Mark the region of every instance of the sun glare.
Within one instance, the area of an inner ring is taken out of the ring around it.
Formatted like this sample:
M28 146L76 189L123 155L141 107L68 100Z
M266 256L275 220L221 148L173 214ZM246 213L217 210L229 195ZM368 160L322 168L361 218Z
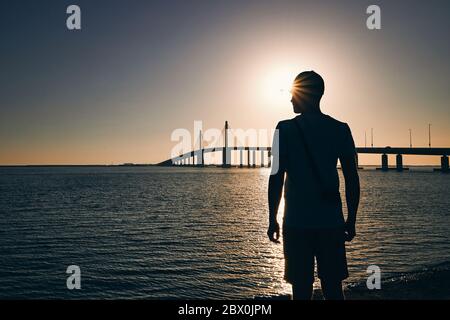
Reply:
M273 104L280 105L278 104L289 102L291 97L291 90L293 81L296 75L291 69L285 68L278 68L280 69L275 69L267 73L263 79L262 88L262 93L264 98L268 103Z

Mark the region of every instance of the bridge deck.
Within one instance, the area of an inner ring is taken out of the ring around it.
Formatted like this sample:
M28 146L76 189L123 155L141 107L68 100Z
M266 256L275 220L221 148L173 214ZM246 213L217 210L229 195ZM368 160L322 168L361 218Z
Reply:
M411 148L407 147L357 147L355 151L359 154L385 154L418 155L423 155L446 156L450 155L450 148L445 148L415 147ZM158 164L159 165L172 165L172 160L175 161L192 157L201 154L201 151L204 153L217 152L222 152L224 148L222 147L215 147L213 148L204 148L201 150L195 150L186 153L172 159L169 159ZM271 151L271 147L238 147L228 147L227 150L244 151Z
M366 147L364 148L360 147L356 147L357 153L372 154L391 154L414 155L434 155L439 156L450 155L450 148L439 148L415 147L411 148L407 147Z

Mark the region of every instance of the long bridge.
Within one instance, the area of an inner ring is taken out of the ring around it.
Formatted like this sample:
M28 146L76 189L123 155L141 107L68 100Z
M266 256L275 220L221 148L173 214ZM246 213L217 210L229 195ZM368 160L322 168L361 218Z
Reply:
M252 147L248 146L228 146L228 123L226 120L225 125L225 142L223 147L200 148L180 155L157 164L159 166L186 166L205 167L204 155L207 153L222 152L222 160L221 167L226 168L232 167L231 162L231 151L239 151L240 157L240 161L238 167L243 168L243 167L253 168L257 167L257 160L256 153L260 151L260 163L258 167L266 167L265 159L267 159L267 167L271 167L271 147L265 146L256 146ZM388 147L356 147L356 159L358 159L358 154L381 154L381 170L386 171L390 169L394 169L401 172L405 169L403 165L403 155L416 155L441 156L441 165L440 172L449 173L449 161L448 157L450 153L450 148L418 147ZM395 168L390 168L388 162L388 155L396 155L396 164ZM246 153L247 162L245 167L244 165L244 153Z

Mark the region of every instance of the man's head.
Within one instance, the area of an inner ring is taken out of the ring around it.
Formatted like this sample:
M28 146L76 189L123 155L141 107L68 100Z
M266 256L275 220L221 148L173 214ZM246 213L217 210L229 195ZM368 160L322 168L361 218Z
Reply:
M322 96L324 92L324 82L321 76L313 71L306 71L301 73L295 78L292 89L292 97L291 101L293 105L294 111L296 113L302 113L310 111L320 111L320 101Z

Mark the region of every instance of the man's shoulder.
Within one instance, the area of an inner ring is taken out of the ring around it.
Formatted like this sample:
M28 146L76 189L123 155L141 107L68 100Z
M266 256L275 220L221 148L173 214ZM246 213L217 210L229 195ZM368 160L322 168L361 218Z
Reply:
M288 125L293 119L287 119L279 121L277 127L280 127Z
M349 127L347 123L336 119L328 115L324 114L321 120L320 125L330 129L334 131L332 128L336 129L340 132L339 133L347 131ZM296 118L301 116L299 116L292 118L279 121L276 128L281 130L292 127L293 126L293 122Z
M283 129L289 126L293 119L287 119L279 121L276 127L276 129L282 130Z
M345 128L349 125L347 123L343 122L332 117L328 115L325 115L325 116L330 123L335 126L341 128Z

